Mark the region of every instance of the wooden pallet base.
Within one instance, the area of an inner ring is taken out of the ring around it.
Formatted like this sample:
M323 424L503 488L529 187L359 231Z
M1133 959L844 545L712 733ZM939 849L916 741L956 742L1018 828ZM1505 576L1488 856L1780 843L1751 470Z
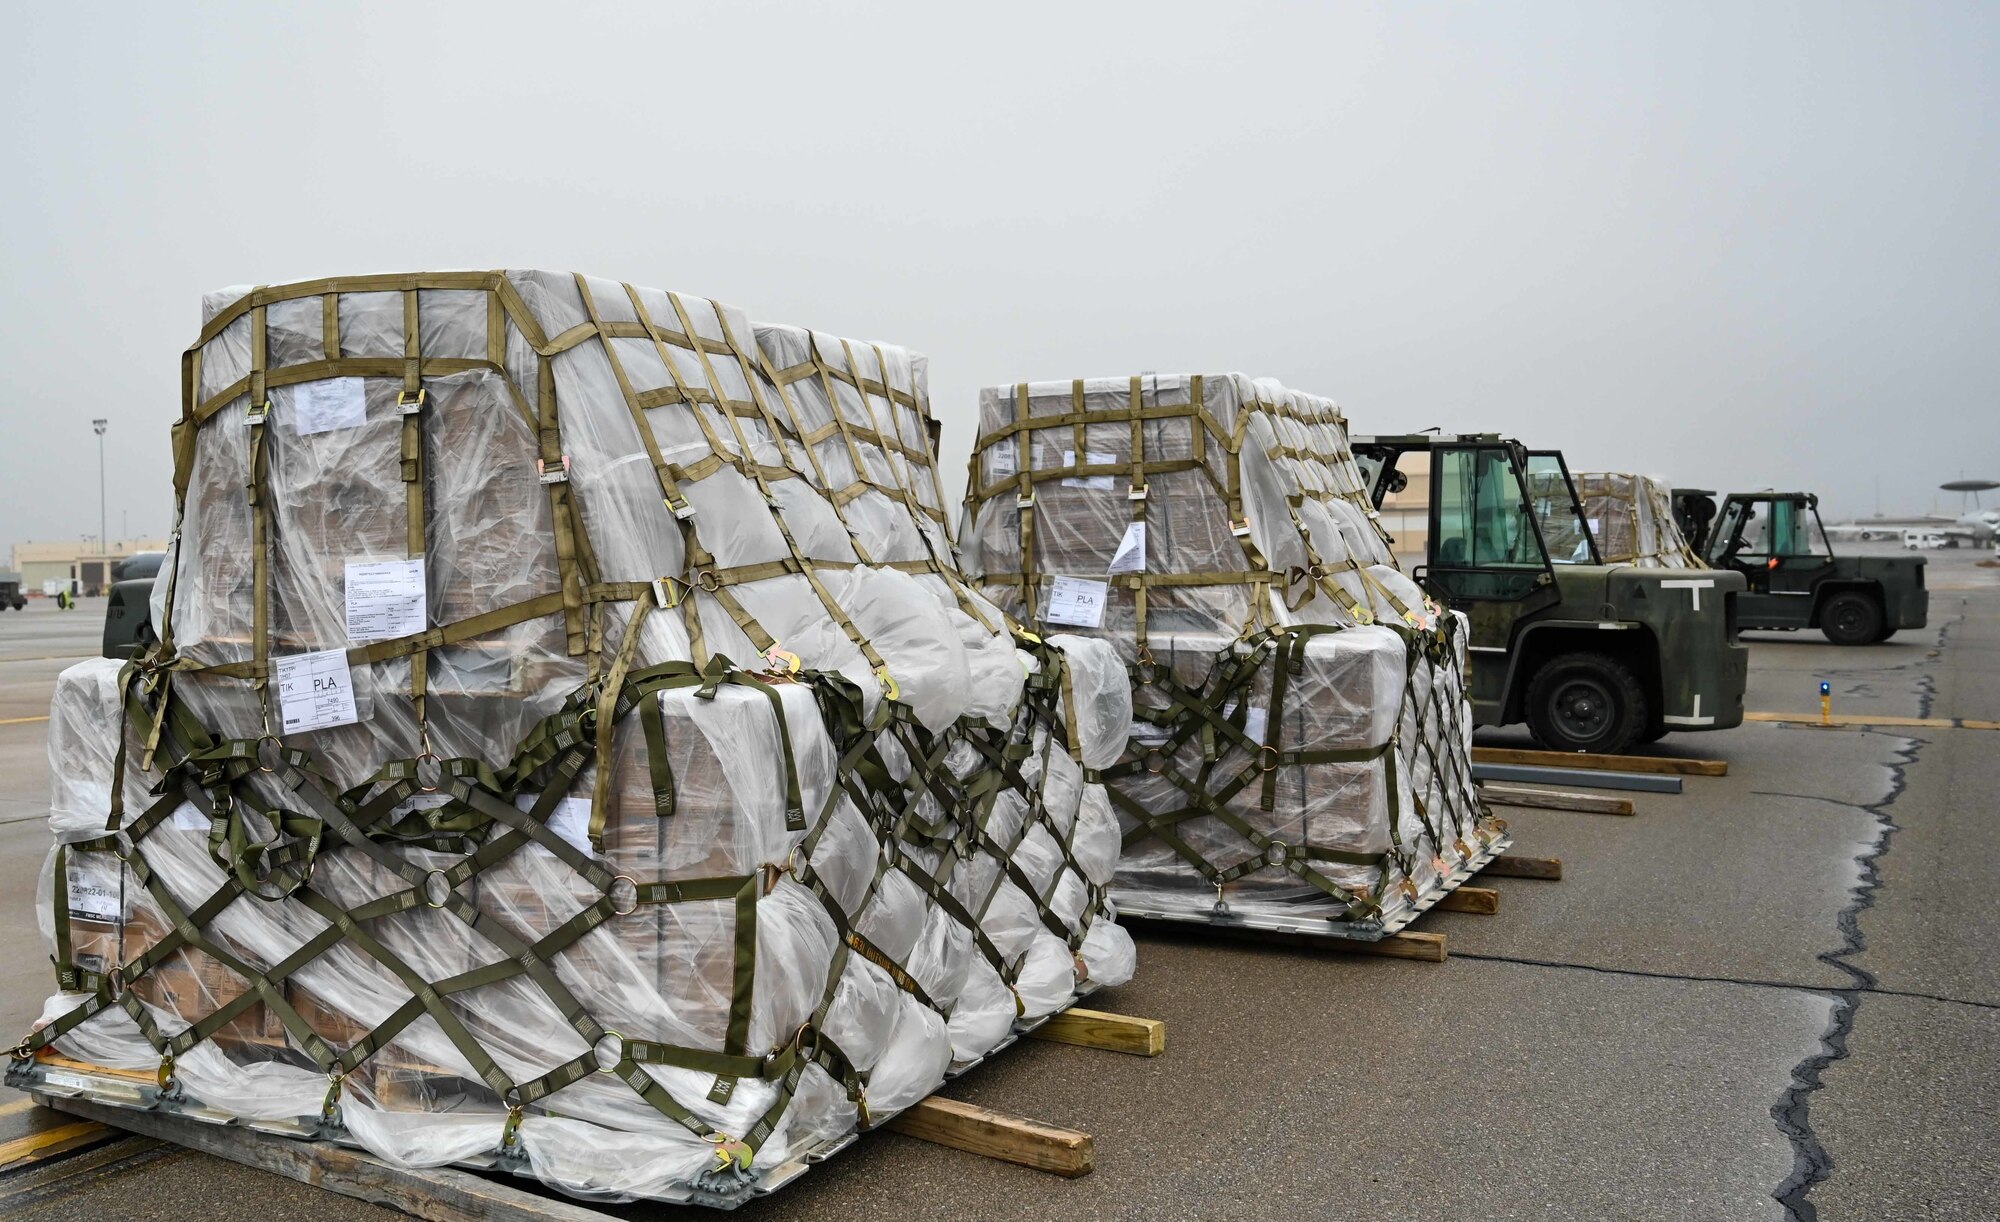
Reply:
M886 1125L889 1130L964 1151L1071 1178L1088 1174L1094 1167L1093 1141L1089 1134L1036 1122L955 1100L932 1096L900 1113Z
M1481 795L1490 803L1522 808L1555 810L1607 815L1630 816L1636 814L1633 799L1601 794L1588 794L1522 786L1497 782L1487 782L1480 785Z
M398 1168L362 1151L326 1142L271 1136L238 1126L204 1124L161 1112L122 1108L79 1098L36 1095L44 1104L93 1122L160 1140L436 1222L469 1222L473 1218L498 1222L605 1222L607 1216L593 1209L451 1167L416 1169Z
M1527 856L1515 854L1504 854L1496 857L1484 867L1483 872L1486 876L1524 878L1557 881L1563 877L1563 864L1560 858L1548 858Z
M39 1077L24 1084L37 1102L77 1117L76 1121L0 1147L0 1165L45 1159L134 1133L251 1166L424 1218L457 1222L491 1218L505 1222L604 1222L607 1215L547 1192L534 1180L511 1176L492 1177L461 1167L402 1169L351 1146L299 1136L300 1126L247 1125L195 1104L177 1112L159 1104L154 1074L80 1063L45 1049L36 1059ZM1088 1174L1094 1167L1094 1142L1089 1134L933 1095L883 1121L880 1127L930 1142L1070 1178ZM1144 1056L1159 1056L1165 1049L1165 1025L1159 1021L1072 1007L1021 1031L1027 1037ZM854 1133L763 1172L753 1193L726 1200L691 1196L694 1202L728 1208L777 1188L855 1141Z
M1468 885L1462 885L1442 898L1436 906L1436 910L1483 915L1491 915L1499 912L1500 892L1491 888Z
M1506 764L1577 769L1715 777L1727 776L1727 761L1661 756L1601 755L1578 752L1564 752L1475 746L1470 750L1473 763Z
M95 1121L81 1120L46 1128L0 1145L0 1173L14 1173L35 1165L117 1137L117 1131Z
M1076 1007L1058 1014L1028 1034L1030 1038L1149 1057L1161 1055L1165 1049L1165 1024L1158 1020L1138 1018Z

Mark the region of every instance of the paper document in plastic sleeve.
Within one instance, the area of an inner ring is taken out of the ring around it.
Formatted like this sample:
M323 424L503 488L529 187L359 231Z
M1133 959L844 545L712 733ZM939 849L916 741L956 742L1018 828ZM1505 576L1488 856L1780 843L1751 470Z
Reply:
M356 644L407 636L427 629L425 560L421 557L406 560L346 562L345 608L348 641Z
M1252 705L1245 713L1244 722L1244 732L1248 738L1259 743L1264 743L1268 722L1268 714L1267 709ZM1224 705L1223 714L1225 719L1233 715L1236 709L1236 702L1232 701Z
M302 436L361 426L366 422L366 400L363 379L358 376L297 383L294 388L292 424L295 432Z
M67 904L70 917L110 923L123 919L121 866L115 859L95 860L96 855L79 856L73 855L68 859L67 878Z
M1119 546L1110 563L1108 573L1113 574L1144 572L1146 567L1146 524L1142 521L1135 521L1128 524Z
M1060 481L1062 486L1098 490L1113 490L1116 486L1116 479L1113 475L1068 476ZM1111 464L1117 460L1112 453L1086 452L1084 458L1085 465ZM1078 465L1077 451L1067 450L1063 452L1064 467L1073 468Z
M344 650L335 649L276 658L283 729L287 733L351 724L358 721L351 674Z
M1048 610L1043 617L1047 623L1094 628L1100 626L1108 592L1108 583L1085 579L1058 577L1052 581Z
M587 855L594 855L589 840L589 827L592 805L588 798L559 798L547 821L546 827L560 838ZM515 805L523 811L528 811L542 798L540 793L517 794ZM530 845L531 851L553 857L553 851L540 844Z

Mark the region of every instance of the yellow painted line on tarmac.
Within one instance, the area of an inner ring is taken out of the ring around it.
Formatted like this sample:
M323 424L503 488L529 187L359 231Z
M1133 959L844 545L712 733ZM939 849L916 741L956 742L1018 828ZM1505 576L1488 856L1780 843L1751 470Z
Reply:
M0 1106L0 1118L16 1115L29 1110L38 1105L32 1097L24 1096L20 1098Z
M49 721L49 715L25 717L0 719L0 725L24 724Z
M1973 719L1908 717L1888 715L1833 715L1823 721L1819 716L1805 713L1793 713L1749 711L1744 714L1745 721L1814 726L1824 724L1859 727L2000 730L2000 722Z

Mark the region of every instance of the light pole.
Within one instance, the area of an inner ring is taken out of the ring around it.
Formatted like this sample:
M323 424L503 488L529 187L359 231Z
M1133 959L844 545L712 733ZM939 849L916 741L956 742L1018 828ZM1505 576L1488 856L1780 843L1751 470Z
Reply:
M99 538L100 568L102 575L102 584L108 586L109 582L108 560L103 557L108 551L108 540L106 536L106 489L104 436L108 426L108 419L96 418L91 422L99 442L100 460L100 531Z

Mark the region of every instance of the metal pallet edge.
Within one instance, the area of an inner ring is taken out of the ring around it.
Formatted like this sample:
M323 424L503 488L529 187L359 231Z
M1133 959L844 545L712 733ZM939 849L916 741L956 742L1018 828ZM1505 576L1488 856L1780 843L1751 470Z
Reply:
M1182 927L1209 927L1296 935L1333 941L1377 942L1397 934L1514 845L1512 837L1504 834L1454 868L1451 874L1385 921L1304 920L1267 913L1186 909L1154 908L1119 904L1116 890L1111 894L1121 923L1128 920L1167 923Z

